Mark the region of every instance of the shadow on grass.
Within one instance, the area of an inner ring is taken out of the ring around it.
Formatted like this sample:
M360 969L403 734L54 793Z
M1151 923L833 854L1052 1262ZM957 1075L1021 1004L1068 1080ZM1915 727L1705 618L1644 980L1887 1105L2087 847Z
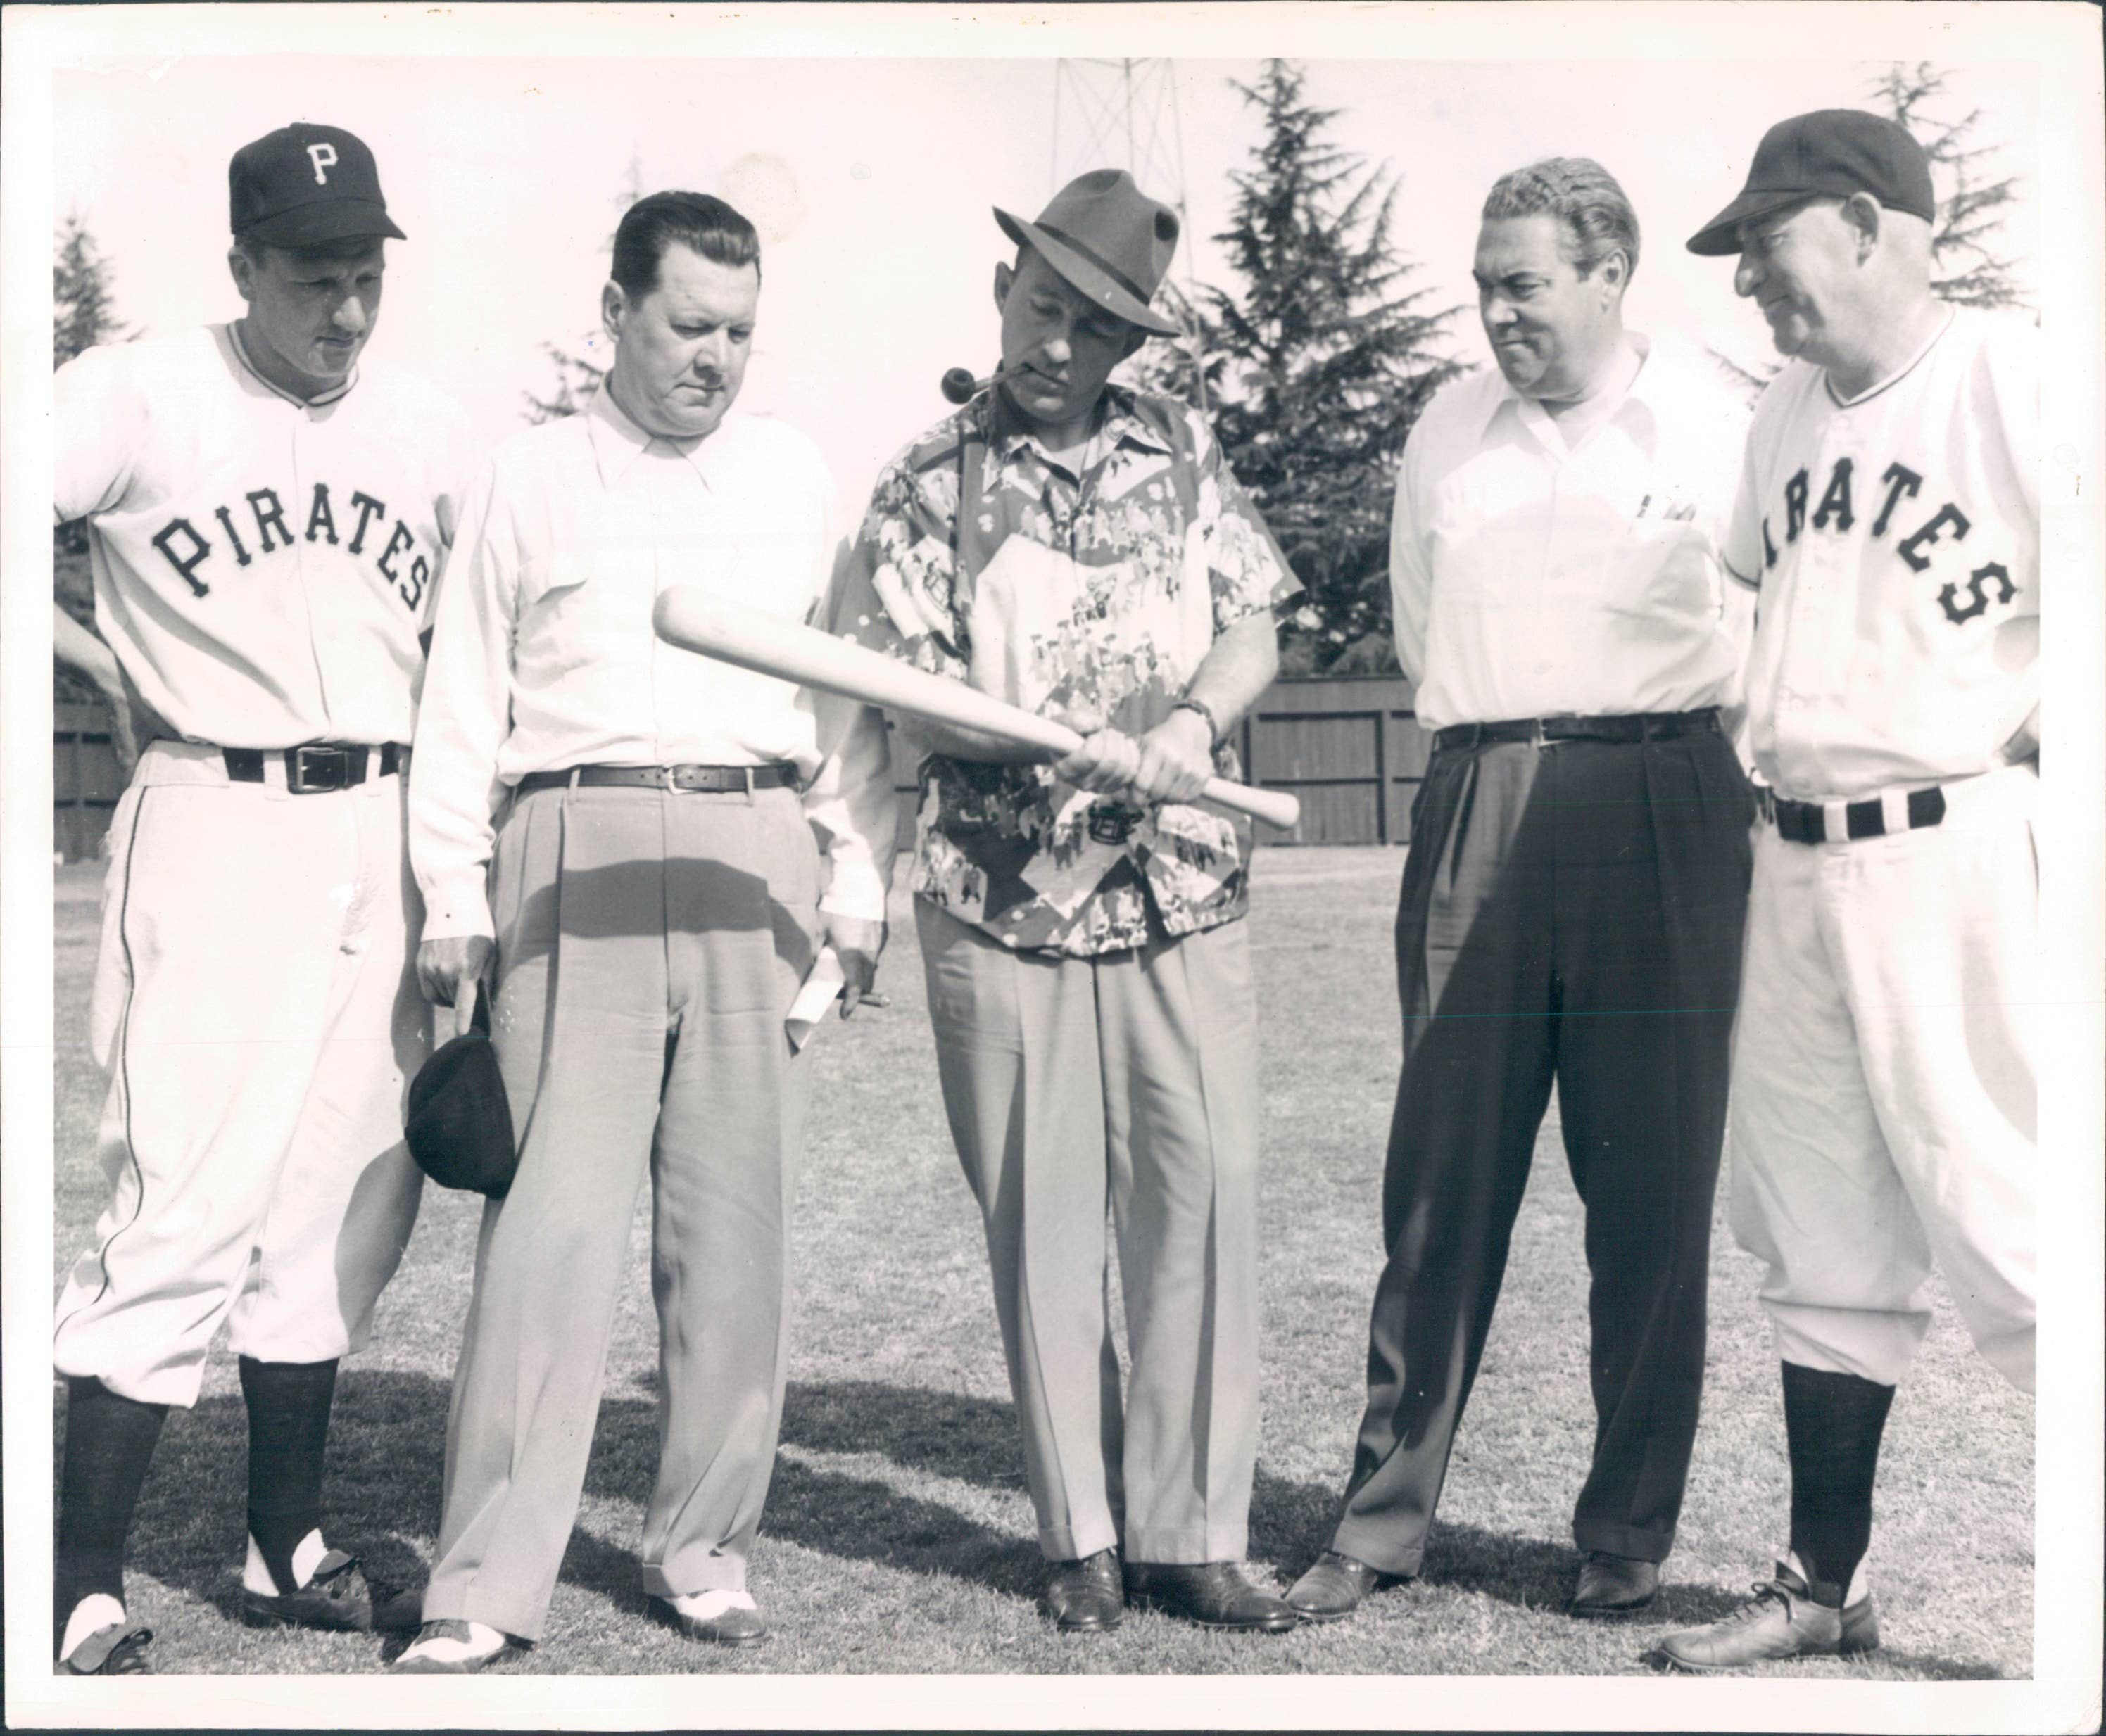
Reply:
M331 1541L356 1551L374 1578L397 1586L421 1584L437 1542L449 1385L423 1373L349 1371L339 1385L330 1444L328 1498ZM950 1576L1027 1602L1037 1597L1043 1564L1034 1544L877 1480L815 1467L791 1456L777 1459L763 1533L816 1552L916 1574ZM224 1394L172 1420L157 1454L129 1554L133 1566L240 1622L247 1419L240 1398ZM1006 1402L870 1381L791 1383L786 1402L782 1443L802 1452L873 1455L904 1469L1009 1492L1020 1486L1020 1454L1012 1407ZM1442 1523L1430 1535L1420 1585L1537 1611L1562 1608L1577 1562L1570 1546ZM1288 1581L1324 1549L1336 1518L1338 1492L1324 1485L1284 1480L1259 1466L1253 1490L1249 1559ZM651 1398L614 1395L603 1403L585 1485L590 1495L642 1506L658 1453L656 1405ZM580 1528L574 1531L559 1573L563 1582L598 1595L623 1614L647 1615L637 1550ZM1737 1606L1739 1596L1716 1587L1676 1582L1670 1577L1643 1623L1663 1626L1710 1622ZM1876 1667L1938 1680L1995 1679L1995 1667L1938 1656L1881 1650Z
M867 1381L848 1380L791 1387L785 1408L782 1441L812 1452L877 1454L898 1465L962 1481L1011 1489L1021 1482L1021 1453L1012 1406L1007 1403ZM1440 1522L1429 1537L1421 1583L1536 1610L1563 1608L1577 1569L1578 1553L1570 1546ZM1256 1472L1250 1519L1249 1559L1291 1581L1326 1547L1338 1517L1339 1491L1324 1484L1288 1482L1260 1465ZM1679 1625L1716 1620L1738 1605L1739 1598L1714 1588L1668 1582L1647 1617ZM831 1523L820 1538L800 1540L821 1550L843 1548L843 1541ZM787 1536L772 1496L768 1530Z

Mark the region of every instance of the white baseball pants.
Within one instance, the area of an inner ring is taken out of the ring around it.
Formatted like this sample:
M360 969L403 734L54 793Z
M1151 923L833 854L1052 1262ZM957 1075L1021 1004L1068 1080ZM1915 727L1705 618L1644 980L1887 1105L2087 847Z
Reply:
M2037 775L2019 767L1945 786L1948 811L1939 825L1817 846L1787 841L1759 821L1730 1103L1731 1224L1741 1246L1769 1263L1762 1294L1783 1360L1893 1385L1905 1372L1929 1324L1925 1282L1935 1261L1979 1350L2014 1385L2033 1390L2036 1300L2037 870L2032 822Z
M110 1201L57 1300L55 1362L61 1375L96 1377L125 1398L186 1407L196 1402L208 1345L228 1314L234 1351L270 1362L323 1362L357 1348L412 1229L422 1180L401 1138L404 1091L429 1047L429 1018L412 969L420 908L404 861L402 777L375 776L346 791L289 794L281 761L267 760L266 784L231 783L217 749L162 741L150 747L114 814L92 1018L92 1048L110 1080L98 1142Z

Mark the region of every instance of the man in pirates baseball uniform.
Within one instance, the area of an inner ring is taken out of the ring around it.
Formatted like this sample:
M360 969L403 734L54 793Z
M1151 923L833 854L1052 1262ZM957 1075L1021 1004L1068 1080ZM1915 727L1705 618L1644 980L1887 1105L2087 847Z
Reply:
M821 599L835 557L832 482L815 445L782 423L737 413L761 291L760 243L751 223L720 199L676 190L640 199L619 224L602 311L616 351L607 381L582 414L527 431L500 447L472 494L455 576L441 601L418 738L410 852L428 912L419 963L432 998L464 1013L493 960L492 1037L523 1147L509 1194L488 1208L450 1421L443 1523L419 1636L396 1665L408 1673L470 1673L540 1634L580 1497L637 1195L647 1174L653 1192L652 1281L661 1329L661 1461L643 1528L643 1579L653 1616L701 1640L743 1645L766 1635L746 1577L775 1454L785 1380L787 1225L809 1075L786 1038L784 1018L824 933L844 962L851 1006L869 983L881 942L885 884L872 844L897 823L881 722L874 713L668 646L653 635L652 606L663 586L685 583L801 621Z
M55 1362L69 1390L56 1555L59 1667L76 1675L143 1671L146 1630L126 1618L122 1568L126 1534L167 1409L196 1402L208 1344L227 1322L249 1415L249 1541L242 1597L249 1617L346 1629L371 1625L372 1595L356 1563L322 1538L323 1447L339 1358L358 1346L411 1230L421 1179L401 1143L403 1087L427 1050L428 1020L410 965L419 911L402 852L403 779L423 659L420 636L449 544L469 433L458 411L421 383L361 362L382 295L384 238L397 238L367 146L340 128L299 123L244 146L231 161L232 273L248 311L234 323L87 351L56 375L56 514L89 522L98 623L125 680L169 732L147 747L114 815L92 1018L93 1049L111 1081L98 1138L111 1199L57 1301Z
M1554 1081L1570 1171L1584 1208L1595 1440L1572 1523L1582 1559L1571 1613L1620 1617L1651 1601L1674 1536L1698 1416L1705 1358L1707 1259L1749 872L1750 793L1730 737L1746 611L1722 575L1718 557L1746 416L1702 359L1625 329L1622 301L1639 257L1638 222L1615 177L1588 159L1550 159L1501 177L1485 200L1472 273L1497 368L1445 387L1411 432L1397 485L1391 570L1398 653L1434 747L1415 811L1396 931L1405 1049L1384 1177L1385 1264L1371 1308L1368 1394L1342 1511L1329 1549L1288 1593L1310 1620L1346 1618L1380 1581L1415 1576L1490 1327L1539 1125Z
M1083 731L1083 749L1055 763L967 730L902 723L924 752L913 884L944 1099L960 1158L984 1215L1000 1322L1055 1622L1069 1632L1115 1627L1127 1600L1220 1627L1284 1631L1295 1614L1242 1573L1257 1436L1256 1172L1259 1112L1247 909L1248 829L1194 799L1208 776L1234 763L1224 738L1276 670L1275 607L1299 588L1199 415L1181 404L1108 385L1112 368L1169 325L1147 306L1173 256L1178 221L1122 172L1093 171L1064 188L1035 224L995 213L1018 254L995 271L1004 378L909 446L880 476L854 553L840 631ZM1106 1201L1118 1245L1132 1371L1123 1403L1107 1305Z
M1878 1449L1889 1404L1930 1318L1925 1286L1934 1260L1979 1351L2014 1385L2033 1389L2035 1317L2037 797L2039 608L2038 365L2035 330L1942 304L1931 289L1935 198L1925 154L1902 127L1866 113L1830 110L1793 118L1764 135L1742 193L1687 244L1698 255L1738 256L1735 289L1758 302L1788 364L1757 405L1725 559L1760 600L1748 682L1751 748L1763 785L1733 1084L1732 1222L1738 1240L1768 1266L1762 1291L1780 1357L1791 1490L1788 1557L1741 1612L1665 1641L1667 1662L1697 1671L1875 1647L1879 1632L1865 1570Z

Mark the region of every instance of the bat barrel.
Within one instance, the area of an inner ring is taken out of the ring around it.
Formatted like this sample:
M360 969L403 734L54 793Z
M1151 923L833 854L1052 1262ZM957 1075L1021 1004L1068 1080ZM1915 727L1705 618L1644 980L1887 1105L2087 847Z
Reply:
M1055 758L1073 751L1079 740L1073 731L1056 721L1012 705L965 683L933 674L853 642L754 608L720 601L692 585L675 584L660 594L653 610L654 630L669 643L776 678L848 697L883 709L959 726L1039 749ZM1293 795L1214 779L1204 791L1208 799L1284 830L1297 824L1299 805Z

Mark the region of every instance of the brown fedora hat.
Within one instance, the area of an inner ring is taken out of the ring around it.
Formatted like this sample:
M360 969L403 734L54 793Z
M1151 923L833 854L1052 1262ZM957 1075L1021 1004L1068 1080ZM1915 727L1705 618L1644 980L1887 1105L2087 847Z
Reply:
M1066 281L1118 317L1155 334L1174 335L1180 328L1149 309L1149 302L1167 273L1180 232L1179 217L1169 208L1145 195L1126 171L1101 169L1078 176L1054 197L1033 224L997 208L993 214L1005 233L1018 244L1030 245Z

